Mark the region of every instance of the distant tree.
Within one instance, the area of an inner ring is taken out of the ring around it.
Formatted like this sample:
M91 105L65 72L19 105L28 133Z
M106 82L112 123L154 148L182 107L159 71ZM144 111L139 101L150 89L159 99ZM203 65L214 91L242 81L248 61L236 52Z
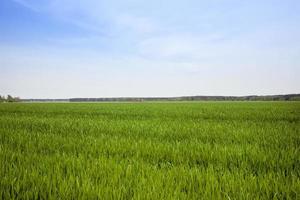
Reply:
M7 102L14 102L14 98L10 95L7 95Z
M14 97L10 95L8 95L6 101L11 103L14 102L20 102L20 98L18 97Z
M3 95L3 98L0 94L0 103L5 101L5 97Z

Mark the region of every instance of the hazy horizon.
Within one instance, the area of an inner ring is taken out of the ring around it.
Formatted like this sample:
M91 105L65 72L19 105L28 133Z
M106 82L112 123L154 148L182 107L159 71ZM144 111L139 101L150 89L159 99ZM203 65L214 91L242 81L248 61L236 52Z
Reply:
M254 94L250 95L228 95L224 96L220 95L200 95L176 96L109 96L105 97L97 96L92 97L92 96L85 97L81 96L70 97L62 98L21 98L24 99L54 99L52 100L59 99L67 99L65 100L72 99L92 99L105 98L103 99L110 98L117 98L115 99L122 98L146 98L173 98L192 97L201 97L199 96L208 97L238 97L257 96L276 96L295 95L300 95L300 94L276 94L258 95Z
M190 96L234 96L296 94L300 94L300 1L295 0L279 1L281 0L251 1L225 0L202 1L192 0L183 1L175 0L158 1L118 0L105 1L101 0L0 0L0 95L8 95L19 96L24 99L32 98L119 97L167 97Z

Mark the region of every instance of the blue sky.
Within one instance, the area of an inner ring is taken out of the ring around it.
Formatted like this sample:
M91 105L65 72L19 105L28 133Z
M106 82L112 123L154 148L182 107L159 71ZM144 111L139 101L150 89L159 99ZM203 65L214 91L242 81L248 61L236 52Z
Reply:
M252 95L300 93L300 4L299 0L253 0L249 1L233 0L213 0L209 1L193 0L155 0L149 1L131 0L0 0L0 94L9 94L26 98L108 97L129 96L172 96L195 95Z

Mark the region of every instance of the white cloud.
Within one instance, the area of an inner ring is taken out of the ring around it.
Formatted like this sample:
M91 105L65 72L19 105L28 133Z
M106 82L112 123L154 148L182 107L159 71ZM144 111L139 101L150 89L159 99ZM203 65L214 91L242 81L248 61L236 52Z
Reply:
M229 40L223 40L223 36L219 34L204 35L198 34L186 33L182 33L184 34L165 35L158 37L154 37L144 40L139 43L138 47L140 55L147 58L152 59L164 59L173 61L192 62L202 62L208 59L222 58L234 55L232 48L235 48L233 41ZM242 50L243 47L237 47L237 49Z

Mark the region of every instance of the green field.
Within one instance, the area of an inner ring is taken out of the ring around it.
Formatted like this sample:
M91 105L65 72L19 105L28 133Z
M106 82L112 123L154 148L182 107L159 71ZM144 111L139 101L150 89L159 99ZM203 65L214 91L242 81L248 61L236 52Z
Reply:
M300 102L176 102L174 103L7 103L0 104L0 199L170 199L300 199Z

